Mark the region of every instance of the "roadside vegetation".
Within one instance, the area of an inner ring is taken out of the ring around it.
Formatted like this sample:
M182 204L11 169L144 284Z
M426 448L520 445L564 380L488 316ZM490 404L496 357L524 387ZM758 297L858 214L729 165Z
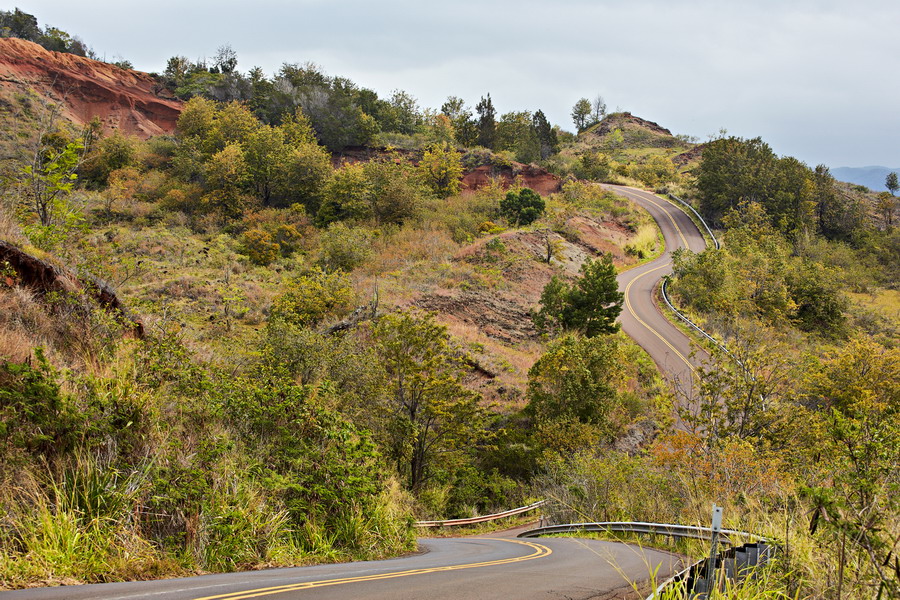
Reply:
M898 465L900 442L900 365L896 309L885 311L869 299L895 297L897 231L869 197L839 186L822 166L813 170L790 158L777 158L762 141L724 138L706 145L692 194L705 218L721 228L722 250L677 254L671 291L677 305L727 346L729 354L708 347L713 359L702 370L694 396L680 399L682 427L663 433L640 454L590 452L566 458L540 476L538 486L557 501L556 521L640 520L708 525L711 504L724 505L727 526L772 537L782 550L766 577L766 587L749 586L727 597L890 598L899 594L900 572L895 564L900 520Z
M541 110L497 114L487 93L473 109L452 95L438 110L423 109L402 90L387 99L312 65L286 65L275 75L238 71L236 54L225 45L208 65L173 56L158 81L186 102L174 135L142 140L102 132L98 123L79 132L60 118L60 109L26 93L5 105L0 230L0 321L0 586L106 581L396 555L414 549L414 519L470 517L550 498L556 520L648 520L705 524L711 502L725 506L731 526L774 536L786 547L769 581L790 597L863 598L896 594L898 402L896 286L898 255L892 208L839 185L824 171L775 155L760 141L722 138L703 147L629 114L607 114L603 100L575 104L577 136L550 125ZM680 306L726 343L732 355L713 356L693 399L673 398L654 363L614 325L622 304L614 273L660 252L659 233L646 213L593 183L614 181L693 197L698 209L725 233L723 250L677 255L672 290ZM16 262L23 255L56 275L38 281ZM487 173L481 182L464 186L463 175Z
M35 96L4 114L23 142L8 146L0 223L7 259L0 264L0 419L0 479L0 580L7 589L41 583L92 582L388 556L414 549L412 519L461 517L501 510L531 500L530 482L549 456L613 440L637 419L668 418L667 398L650 361L610 324L620 299L606 291L598 306L590 304L592 290L576 286L583 261L596 256L595 286L612 286L616 270L659 248L650 218L623 199L574 179L542 196L513 178L491 180L474 190L461 190L462 173L486 164L509 171L512 150L468 146L451 122L470 128L456 99L432 119L412 105L413 126L409 148L375 149L364 159L341 157L346 144L373 141L350 132L370 119L323 115L300 103L269 117L255 102L219 101L205 87L185 104L175 135L143 141L91 127L76 131L60 117L60 109ZM574 290L566 319L541 336L530 316L550 280ZM511 145L522 135L550 135L549 124L532 115L521 119L522 132L509 134L500 118L494 132ZM577 386L560 379L557 369L581 369L581 360L589 361ZM43 281L18 263L23 256L55 274ZM104 293L117 295L125 310L104 308ZM510 320L509 328L492 324L493 314ZM340 82L329 77L324 85L334 93ZM574 412L556 394L580 404ZM577 440L561 434L576 426ZM303 78L321 72L304 66Z

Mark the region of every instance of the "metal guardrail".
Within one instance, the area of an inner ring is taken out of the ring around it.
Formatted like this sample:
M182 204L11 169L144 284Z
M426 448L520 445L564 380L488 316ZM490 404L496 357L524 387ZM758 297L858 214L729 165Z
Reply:
M713 242L716 250L720 249L720 244L707 223L693 207L693 206L673 194L669 193L667 195L672 199L677 201L687 207L698 219L703 225Z
M733 538L751 538L756 540L738 547L732 547L717 553L711 573L709 557L698 561L660 584L646 600L654 600L667 590L681 586L686 598L702 597L726 579L739 580L749 575L755 567L765 564L777 548L764 537L742 531L721 529L715 530L706 527L642 522L596 522L566 524L541 527L521 533L517 537L526 538L565 533L592 532L608 532L661 535L666 537L711 540L715 535L730 544Z
M662 535L660 536L708 540L712 539L713 529L705 527L643 522L593 522L591 523L576 523L546 526L537 528L520 533L517 537L536 537L555 534L585 532L607 532ZM765 539L760 536L742 531L721 529L718 533L729 541L731 537L744 537L761 540Z
M692 328L727 354L733 359L740 363L731 353L724 344L714 338L674 306L669 297L667 288L669 280L669 276L665 276L661 288L662 296L668 308L674 312L678 317Z
M667 306L671 310L684 322L706 339L712 343L730 357L739 366L746 371L746 367L742 361L729 351L725 344L714 338L674 306L668 294L668 284L671 276L665 276L663 280L661 287L662 296ZM684 205L694 213L706 229L715 246L715 249L720 249L720 244L705 221L691 205L669 192L668 196Z
M529 505L509 510L504 512L470 518L435 521L417 521L414 525L418 527L433 527L456 526L475 524L500 519L525 513L538 508L546 504L547 500L542 500Z
M709 570L710 561L708 557L697 562L663 582L648 596L646 600L657 600L668 590L680 589L683 594L675 597L688 599L705 598L709 592L716 588L721 590L725 580L739 581L751 576L754 568L765 565L777 549L767 541L759 541L723 551L717 555L713 572Z

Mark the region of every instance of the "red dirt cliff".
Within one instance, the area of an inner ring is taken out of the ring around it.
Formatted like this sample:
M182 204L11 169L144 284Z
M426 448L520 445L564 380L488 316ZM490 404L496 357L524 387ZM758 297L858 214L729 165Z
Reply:
M34 43L15 38L2 38L0 42L0 87L22 91L32 89L41 96L63 104L63 116L80 125L88 124L95 116L100 119L105 132L116 130L145 139L152 136L173 132L183 104L176 99L161 95L166 94L148 74L69 54L49 51Z

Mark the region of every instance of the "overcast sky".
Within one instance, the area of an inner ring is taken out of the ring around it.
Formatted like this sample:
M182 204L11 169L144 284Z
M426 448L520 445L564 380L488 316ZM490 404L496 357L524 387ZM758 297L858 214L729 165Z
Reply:
M461 96L472 106L488 92L499 112L542 109L551 121L571 131L571 107L581 97L604 96L610 109L627 110L672 130L704 139L724 128L732 135L764 138L779 155L794 155L810 165L900 167L900 3L896 0L720 0L698 1L660 0L458 0L452 3L405 0L158 0L138 3L131 0L19 0L15 5L46 23L80 36L101 56L128 58L139 70L162 71L169 56L210 57L226 42L237 51L241 72L258 65L271 75L285 62L317 62L328 74L344 76L385 96L398 87L417 97L420 106L438 108L448 95Z

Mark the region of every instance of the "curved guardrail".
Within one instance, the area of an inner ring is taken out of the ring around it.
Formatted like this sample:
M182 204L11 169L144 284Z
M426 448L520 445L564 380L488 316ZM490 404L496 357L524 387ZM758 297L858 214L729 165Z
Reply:
M640 534L652 534L673 537L707 540L711 540L713 535L713 529L706 527L644 522L591 522L587 523L575 523L544 526L520 533L517 537L536 537L547 535L583 532L610 532ZM763 537L746 532L735 530L720 529L717 533L727 540L731 537L745 537L764 541Z
M711 540L715 537L730 544L732 539L741 537L755 540L738 547L731 547L718 553L711 569L709 557L700 560L661 583L646 600L652 600L659 597L668 588L682 587L687 597L708 592L725 579L738 580L748 576L755 567L765 564L776 548L764 537L743 531L671 524L640 522L595 522L591 523L574 523L541 527L518 534L520 538L538 537L544 535L585 532L608 532L661 535L666 537Z
M695 210L693 206L673 194L669 193L667 195L672 199L677 201L688 208L694 214L704 227L712 240L716 250L720 249L720 244L709 226L699 213Z
M547 500L542 500L529 505L509 510L504 512L470 518L444 520L436 521L419 521L413 524L418 527L435 527L454 526L469 525L496 520L525 513L538 508L546 504Z
M669 276L664 276L661 288L662 296L668 308L678 316L682 320L706 339L711 342L733 359L740 363L731 353L724 344L714 338L674 306L669 297L667 288L669 280Z

